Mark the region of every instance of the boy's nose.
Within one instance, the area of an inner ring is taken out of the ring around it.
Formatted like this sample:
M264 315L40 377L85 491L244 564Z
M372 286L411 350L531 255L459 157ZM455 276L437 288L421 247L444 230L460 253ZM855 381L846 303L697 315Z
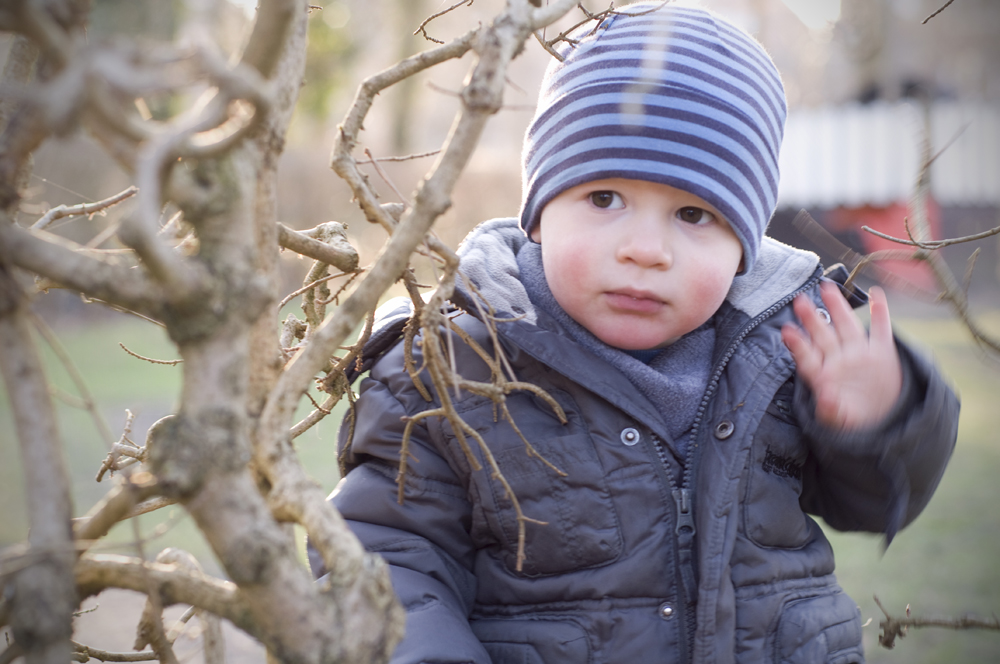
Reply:
M669 237L662 225L637 223L632 225L620 242L618 247L617 256L619 261L633 263L643 268L668 269L673 265L673 254Z

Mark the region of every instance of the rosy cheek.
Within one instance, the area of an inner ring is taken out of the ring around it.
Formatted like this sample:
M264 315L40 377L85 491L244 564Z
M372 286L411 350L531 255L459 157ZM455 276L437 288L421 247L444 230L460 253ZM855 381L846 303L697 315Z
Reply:
M557 282L567 285L577 283L586 276L588 263L582 252L576 251L570 247L553 251L548 255L542 254L547 277L550 283Z
M712 314L724 300L731 284L731 280L725 278L719 274L715 273L706 275L696 281L692 288L692 292L695 297L694 300L703 303L703 307L710 308Z

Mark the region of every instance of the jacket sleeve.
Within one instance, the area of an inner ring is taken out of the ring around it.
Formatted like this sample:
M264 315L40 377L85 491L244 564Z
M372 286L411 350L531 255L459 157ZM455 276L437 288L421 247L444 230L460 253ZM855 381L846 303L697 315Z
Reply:
M801 380L797 382L794 409L812 454L803 471L802 507L808 512L818 515L837 530L859 530L885 533L888 544L899 530L911 522L923 510L938 485L957 438L959 401L932 363L896 339L903 372L903 389L899 400L883 425L871 430L840 432L825 428L815 420L813 395Z
M403 390L410 378L401 371L383 381L369 378L362 383L361 394L355 405L353 435L343 457L349 471L329 498L367 549L380 554L389 563L393 586L407 612L405 636L390 661L394 664L489 664L490 658L472 632L468 620L477 590L473 571L474 549L469 534L472 510L465 491L452 468L432 443L428 430L419 423L413 427L409 448L410 456L405 483L405 501L399 505L396 479L406 417L433 406L417 395L415 389ZM351 427L341 426L341 449L346 445Z

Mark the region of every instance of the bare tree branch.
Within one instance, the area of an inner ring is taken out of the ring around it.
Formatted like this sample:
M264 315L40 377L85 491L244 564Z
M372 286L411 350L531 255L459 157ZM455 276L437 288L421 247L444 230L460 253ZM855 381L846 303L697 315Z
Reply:
M19 189L24 186L30 169L30 154L40 145L46 134L43 117L32 108L30 103L14 98L0 100L0 210L13 211L20 198ZM39 56L39 49L35 43L23 37L16 37L13 42L4 68L2 85L23 84L30 80Z
M948 619L910 617L910 605L906 605L906 618L894 618L886 610L876 594L874 600L886 618L880 621L881 632L879 636L879 644L887 649L893 649L896 639L906 636L909 628L937 627L955 630L982 629L996 631L1000 631L1000 620L996 616L991 620L985 620L970 616Z
M156 497L143 501L137 504L121 516L120 521L128 519L155 511L167 507L177 504L175 500L164 497ZM73 518L74 529L77 531L87 522L88 517Z
M875 230L867 226L862 226L862 230L876 236L902 245L913 246L929 250L938 249L957 244L976 241L1000 234L1000 226L994 228L980 233L950 239L940 240L918 241L910 239L898 238Z
M30 232L20 228L0 217L0 255L17 266L48 278L57 283L96 299L107 301L155 318L161 317L165 295L162 287L151 282L141 271L116 265L94 258L79 251L82 247L60 237L49 234L44 231Z
M308 10L302 3L291 0L271 0L259 2L257 9L257 16L251 36L242 57L241 62L254 68L266 78L270 77L279 60L283 50L282 45L286 43L287 34L293 22L296 12L304 12Z
M74 654L82 655L88 659L77 660L85 662L92 658L104 662L133 662L154 661L158 659L157 654L150 650L138 652L112 652L98 649L73 641Z
M479 31L470 31L463 36L442 46L410 57L364 81L359 88L351 108L340 126L340 130L334 144L331 167L350 187L369 221L377 222L390 233L395 224L389 215L382 209L373 193L369 189L351 154L357 142L357 136L362 128L364 119L379 92L419 72L448 60L461 57L471 49Z
M123 476L117 485L83 517L74 520L74 536L77 541L77 552L82 555L92 543L107 534L114 525L130 516L138 504L156 495L160 489L151 473L134 473L130 476Z
M161 620L162 607L155 594L149 594L137 628L137 638L134 647L137 651L149 643L158 655L161 663L175 659L172 647L174 641L163 631ZM224 659L224 647L222 641L220 621L218 617L198 609L193 608L205 628L204 631L206 664L220 664ZM202 569L197 560L189 553L180 549L170 547L160 552L156 557L156 563L173 565L192 574L203 574Z
M234 583L181 569L176 566L158 563L146 563L136 558L126 556L106 554L89 554L78 560L74 569L81 599L95 595L107 588L120 588L132 590L145 594L149 591L147 580L152 578L164 607L180 603L198 607L228 620L241 629L259 638L258 631L245 600Z
M106 209L135 195L138 190L135 186L131 186L121 192L101 201L70 206L61 205L49 210L31 226L32 231L44 229L54 221L71 216L90 216Z
M12 624L16 641L24 647L28 659L33 662L64 662L69 657L72 614L78 604L72 577L73 546L70 522L72 511L69 475L56 425L56 419L41 363L32 340L25 298L8 265L0 257L0 368L11 405L20 448L30 527L28 538L33 560L27 568L20 571L9 586L12 590Z
M278 241L281 246L295 252L333 266L343 272L352 272L357 269L359 259L356 249L348 243L341 224L337 224L340 228L338 233L326 223L310 231L296 231L278 223ZM322 239L317 238L315 234L321 234ZM325 226L327 230L319 230Z

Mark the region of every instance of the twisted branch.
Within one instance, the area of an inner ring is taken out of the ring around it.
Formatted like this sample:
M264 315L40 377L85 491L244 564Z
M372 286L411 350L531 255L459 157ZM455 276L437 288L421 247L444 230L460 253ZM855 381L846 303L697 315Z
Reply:
M358 268L358 255L356 250L346 241L333 244L316 239L309 233L317 231L297 231L289 228L283 224L278 223L278 241L281 246L297 253L323 262L333 266L344 272L352 272Z
M30 232L6 221L0 211L0 257L26 270L43 276L63 286L81 293L91 298L108 302L153 318L160 318L166 298L162 285L152 282L143 272L95 258L82 252L82 246L44 231Z
M108 554L90 554L79 559L74 569L78 588L81 598L89 597L111 587L131 590L146 594L150 591L147 581L151 579L163 605L186 604L205 610L228 620L241 629L259 638L250 610L234 583L183 569L171 564L147 563L132 557Z

